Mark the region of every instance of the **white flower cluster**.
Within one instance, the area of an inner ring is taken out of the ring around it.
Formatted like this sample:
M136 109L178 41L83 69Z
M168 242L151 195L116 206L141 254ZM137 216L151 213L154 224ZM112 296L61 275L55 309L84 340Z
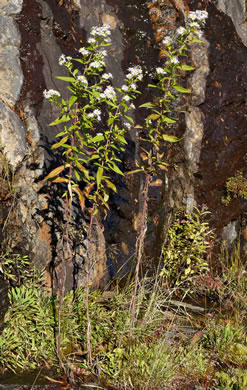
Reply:
M57 91L53 89L49 89L51 90L46 91L48 90L44 90L43 92L43 96L47 99L49 99L53 97L59 97L60 95L61 94Z
M169 36L165 37L162 41L162 44L167 46L172 44L173 39Z
M163 68L159 67L157 68L156 69L156 73L159 75L165 75L167 73Z
M102 75L102 79L104 80L108 80L114 77L112 75L111 73L105 73Z
M131 80L135 79L136 80L141 80L143 79L143 75L141 67L138 64L137 66L128 68L129 73L126 76L127 79Z
M81 83L85 88L88 84L88 82L85 76L81 75L79 75L78 77L77 75L77 80L81 82Z
M83 47L78 50L80 54L82 54L84 56L88 55L90 52L85 48Z
M107 86L104 92L100 94L100 97L104 99L105 98L106 98L110 100L114 100L116 96L116 93L113 87L111 86Z
M105 66L105 65L104 61L98 60L100 61L94 61L89 64L89 67L96 69L98 69L103 66Z
M176 31L176 35L181 36L179 35L183 35L186 31L187 30L183 27L179 27Z
M105 24L101 27L92 27L92 28L90 32L91 37L88 39L88 43L95 43L99 40L103 40L105 42L110 43L111 41L110 34L111 36L110 27L108 24Z
M58 60L59 65L61 65L61 66L65 64L71 60L73 58L69 56L65 56L63 53L59 58L59 62Z
M208 12L206 11L196 10L198 11L191 11L188 16L188 18L189 20L201 22L205 22L208 17Z
M94 111L88 114L88 117L91 118L96 118L99 122L101 119L101 110L99 109L95 109Z
M106 50L102 50L98 52L98 53L101 59L102 58L103 58L107 56L107 51Z
M130 90L134 91L138 88L137 87L135 83L131 83L128 87L128 85L122 85L121 88L122 91L126 92Z
M128 122L124 122L124 124L123 124L125 128L127 128L129 131L131 128L131 124Z

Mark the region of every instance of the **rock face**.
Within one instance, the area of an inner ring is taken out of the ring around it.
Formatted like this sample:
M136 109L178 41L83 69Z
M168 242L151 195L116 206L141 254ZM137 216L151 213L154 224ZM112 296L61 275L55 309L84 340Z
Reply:
M64 68L58 65L58 57L62 54L74 56L77 49L85 43L87 33L92 26L107 23L112 26L113 42L107 62L107 68L114 76L114 86L120 86L129 65L139 63L144 67L146 74L152 77L152 69L160 62L153 34L158 45L167 33L180 25L188 9L199 5L194 1L175 1L173 7L168 1L149 2L149 17L145 2L121 1L87 1L25 0L0 0L0 143L1 151L0 232L2 246L29 255L33 263L40 267L46 266L54 271L51 283L57 285L61 274L61 258L64 254L62 227L65 221L62 200L58 189L41 181L50 170L60 164L62 158L49 149L62 127L49 127L49 123L55 119L57 114L56 108L43 99L43 89L58 89L66 97L64 83L55 78L66 74ZM219 236L223 230L226 241L232 242L232 229L224 228L230 224L239 230L235 223L246 211L246 204L238 200L232 201L228 207L221 204L226 179L240 169L245 171L246 159L246 68L247 49L244 45L244 3L219 0L217 6L202 1L202 7L210 13L202 44L193 44L191 48L191 60L195 69L186 83L193 89L187 105L187 113L176 131L184 140L167 150L167 158L171 164L162 186L154 180L150 188L149 221L145 255L150 262L159 255L173 209L183 203L190 213L194 206L206 205L211 213L211 224ZM126 271L131 267L124 262L133 260L138 223L140 217L143 182L141 175L126 177L118 182L119 192L111 198L110 212L104 222L99 218L94 227L94 262L91 266L90 279L95 287L103 285L120 267ZM75 208L70 244L72 255L66 263L66 288L70 289L83 284L85 254L88 243L86 235L88 219ZM127 170L134 168L134 162L140 145L135 133L131 130L126 152L122 159L122 169ZM137 105L149 100L147 87ZM136 122L141 123L144 111L139 110L135 115ZM226 237L228 230L231 238Z
M244 0L218 0L217 6L219 10L223 11L223 12L231 18L238 34L242 41L245 46L247 46L247 27L246 23L247 17L247 12L246 1Z

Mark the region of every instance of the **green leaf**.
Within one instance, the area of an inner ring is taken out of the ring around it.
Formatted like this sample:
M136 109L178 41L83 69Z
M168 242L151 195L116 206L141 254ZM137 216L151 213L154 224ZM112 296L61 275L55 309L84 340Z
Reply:
M163 136L162 134L162 137L164 140L172 143L177 142L181 140L181 137L180 139L174 136L164 134Z
M79 188L80 187L74 187L73 185L72 189L78 196L80 204L82 211L84 210L85 204L85 199L82 192Z
M49 126L53 126L61 123L66 122L72 119L71 118L69 115L63 115L62 117L58 118L54 121L49 124Z
M122 115L127 119L133 124L134 124L134 121L132 117L131 119L131 117L127 115Z
M195 69L196 68L188 65L182 65L177 68L179 69L187 71L190 71Z
M104 136L102 135L98 135L94 137L89 140L89 143L98 142L100 142L104 140Z
M150 120L155 120L159 118L160 116L160 114L152 114L150 115L145 119Z
M51 146L51 149L56 149L63 145L68 140L69 136L66 136L64 137L57 143Z
M71 82L72 82L72 83L76 81L75 78L71 77L69 77L57 76L56 78L64 81Z
M116 141L119 141L123 143L123 144L127 144L127 143L126 139L122 136L120 135L116 135Z
M104 167L100 166L97 171L96 177L97 187L99 188L102 178L103 172L103 168Z
M57 179L52 180L53 183L61 183L65 182L68 183L69 181L69 179L60 177L55 178Z
M128 175L143 171L143 169L139 169L141 168L130 171L129 171L125 174Z
M45 181L54 177L58 175L64 170L66 166L64 165L62 165L58 167L53 170L45 177L43 181Z
M115 192L117 192L116 186L109 180L107 179L105 179L106 185L110 188Z
M124 176L123 172L119 169L115 163L111 161L110 163L109 161L109 165L112 170L117 173Z
M77 96L72 95L70 98L69 103L69 107L71 107L77 100Z
M176 123L176 119L173 119L166 116L163 116L162 119L167 123Z
M149 102L148 102L146 103L145 103L139 106L141 108L153 108L157 107L157 105L153 103Z
M174 89L175 89L179 92L184 93L191 93L191 89L187 89L182 87L183 86L176 85L174 87L173 85Z

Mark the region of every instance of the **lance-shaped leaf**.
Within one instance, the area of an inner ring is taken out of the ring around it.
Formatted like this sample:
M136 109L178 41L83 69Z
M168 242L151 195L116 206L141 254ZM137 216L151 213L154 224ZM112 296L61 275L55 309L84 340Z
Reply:
M175 85L173 86L175 90L176 89L178 92L185 93L191 93L191 89L187 89L183 87L178 85Z
M85 195L88 197L91 191L95 184L95 182L92 183L85 188L84 191Z
M182 66L178 66L178 69L187 71L191 71L195 69L194 67L187 65L180 65Z
M78 196L80 204L82 211L84 210L85 206L85 197L84 197L82 192L79 187L75 186L73 186L72 189Z
M68 140L69 136L66 136L64 137L57 143L51 146L51 149L56 149L63 145Z
M77 166L84 174L87 179L89 179L89 172L78 160L76 164Z
M100 194L96 194L98 195L98 197L107 209L109 210L109 206L108 205L104 199Z
M165 134L163 134L162 137L164 140L172 143L180 141L182 138L180 138L180 139L174 136L169 135Z
M68 82L73 82L71 83L75 82L75 78L71 77L58 76L55 78Z
M137 169L130 171L129 171L125 174L128 175L143 171L144 170L140 168L138 169Z
M163 116L162 119L163 120L167 123L176 123L176 119L173 119L166 116Z
M104 167L100 166L97 171L96 177L97 187L98 188L99 188L102 178L103 172L103 168Z
M57 176L64 170L66 166L64 165L62 165L54 169L45 177L43 181L44 181L48 180Z
M157 105L153 103L149 102L148 102L146 103L145 103L139 106L141 108L153 108L157 107Z
M90 143L96 142L100 142L104 140L104 136L102 135L96 135L96 136L90 139L89 142Z
M125 175L123 173L114 162L110 161L112 162L109 162L109 165L112 170L117 173L121 175Z
M72 95L70 98L69 103L69 107L71 107L77 100L78 99L77 96Z
M150 120L155 120L159 118L160 116L160 114L152 114L150 115L145 119Z
M71 118L69 115L63 115L62 117L58 118L54 121L49 124L49 126L53 126L64 122L67 122L72 119Z
M58 177L53 180L51 181L54 183L68 183L69 181L69 179L60 177Z
M106 179L105 180L107 187L111 188L114 192L118 192L117 191L116 187L110 180Z

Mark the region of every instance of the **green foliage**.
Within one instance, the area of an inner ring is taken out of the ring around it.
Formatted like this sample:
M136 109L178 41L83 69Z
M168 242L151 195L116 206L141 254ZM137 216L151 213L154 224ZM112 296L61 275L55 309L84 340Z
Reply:
M243 177L243 172L238 172L235 176L231 177L228 178L226 182L226 197L222 197L222 202L227 205L229 204L232 199L232 198L236 198L238 197L246 200L247 198L247 178Z
M219 383L217 387L218 390L242 390L247 388L247 370L232 369L229 373L221 371L216 373L216 377L217 377Z
M23 283L27 286L34 286L34 281L39 288L42 284L43 270L39 271L32 267L29 260L28 256L24 255L25 256L19 255L21 254L14 253L10 250L8 250L3 253L1 253L0 258L0 273L3 275L4 279L10 281L15 285L20 287Z
M5 316L5 327L0 337L0 367L9 369L14 371L18 369L25 370L33 369L44 360L49 360L54 358L54 321L50 299L39 289L36 286L28 287L24 286L12 288L9 295L10 306Z
M203 218L208 212L201 212L196 208L193 213L189 215L189 214L178 212L172 225L169 229L167 243L163 250L163 254L164 266L161 272L161 276L163 276L169 286L177 285L176 286L186 283L190 284L193 278L206 273L209 269L207 258L207 252L210 247L210 241L213 237L213 234L207 222L203 222Z

